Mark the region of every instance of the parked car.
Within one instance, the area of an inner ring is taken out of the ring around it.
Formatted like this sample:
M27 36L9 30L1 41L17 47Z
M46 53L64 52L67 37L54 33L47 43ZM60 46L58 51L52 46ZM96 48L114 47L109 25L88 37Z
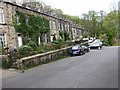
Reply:
M96 48L101 49L103 44L102 43L99 39L96 39L95 41L89 44L89 48Z
M89 41L88 39L88 43L92 43L94 41L90 39Z
M84 41L88 41L90 39L88 38L83 38Z
M85 54L84 50L85 49L78 45L75 46L73 46L70 51L70 54L71 56L76 55L81 55Z
M82 48L83 48L85 53L89 52L90 49L89 46L87 46L83 45Z

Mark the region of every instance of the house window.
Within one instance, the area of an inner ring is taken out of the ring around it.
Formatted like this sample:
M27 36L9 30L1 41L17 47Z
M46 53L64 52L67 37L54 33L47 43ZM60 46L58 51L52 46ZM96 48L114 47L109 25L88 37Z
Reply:
M64 30L64 25L65 24L61 23L62 30Z
M51 30L52 28L52 21L50 21L50 26L49 24Z
M61 26L59 22L58 25L58 29L61 30Z
M75 33L76 33L75 29L74 32Z
M18 26L20 23L19 21L20 19L19 15L16 15L16 22Z
M28 15L26 18L26 25L28 25L29 17Z
M56 23L57 22L53 21L53 30L56 30Z
M0 46L5 47L6 47L7 43L6 38L6 33L2 33L4 34L0 34Z
M50 29L52 30L56 30L56 22L54 21L50 21Z
M68 31L67 24L65 24L65 30Z
M4 9L0 8L0 23L3 24L4 22L4 17L3 10Z
M69 24L67 24L67 28L69 32Z

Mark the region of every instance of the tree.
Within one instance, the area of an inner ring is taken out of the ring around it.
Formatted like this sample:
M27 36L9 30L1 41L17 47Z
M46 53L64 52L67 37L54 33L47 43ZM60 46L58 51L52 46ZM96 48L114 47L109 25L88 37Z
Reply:
M85 28L86 32L88 32L89 37L90 36L94 36L92 37L96 36L100 36L99 35L101 31L100 26L100 22L99 19L101 17L97 15L99 14L93 10L89 11L86 15L85 13L81 15L83 16L82 17L80 21L81 25Z
M103 22L105 29L104 33L106 33L108 37L109 44L113 45L112 44L112 41L115 39L117 39L117 35L119 34L117 34L119 27L118 15L118 11L117 10L113 10L115 11L110 11L112 12L108 13Z
M56 16L58 16L64 13L61 11L63 10L59 9L54 8L56 9L52 8L51 7L51 6L44 4L46 3L40 2L26 2L22 4L23 7L27 7L34 10L45 13L51 15Z

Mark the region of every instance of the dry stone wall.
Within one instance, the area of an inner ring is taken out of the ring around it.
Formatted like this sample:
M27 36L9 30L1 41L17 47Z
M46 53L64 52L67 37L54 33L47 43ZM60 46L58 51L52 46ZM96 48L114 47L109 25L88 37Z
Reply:
M69 55L68 51L70 47L68 47L66 48L60 49L55 51L51 51L46 53L40 54L35 55L27 57L20 59L19 59L14 63L13 64L14 69L15 68L19 68L23 69L27 67L33 66L34 65L38 65L43 63L48 62L55 59L60 57L61 56L65 56Z

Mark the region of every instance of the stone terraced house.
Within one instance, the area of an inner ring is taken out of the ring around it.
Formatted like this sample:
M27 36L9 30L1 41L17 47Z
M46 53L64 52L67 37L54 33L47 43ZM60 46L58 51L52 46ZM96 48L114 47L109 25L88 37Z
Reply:
M82 35L84 31L83 30L80 26L76 25L72 22L70 20L66 20L62 19L43 13L23 7L19 5L13 4L14 3L0 1L0 45L3 47L9 47L9 49L13 49L15 48L23 45L23 41L22 36L21 34L16 32L14 27L13 24L13 17L17 19L19 19L16 16L16 12L20 11L21 12L29 14L33 14L34 15L43 17L48 19L49 20L50 30L48 33L41 35L38 37L38 43L40 44L41 42L46 43L52 42L53 40L53 38L54 34L57 40L60 36L59 35L59 30L63 30L67 31L67 32L72 39L77 39Z

